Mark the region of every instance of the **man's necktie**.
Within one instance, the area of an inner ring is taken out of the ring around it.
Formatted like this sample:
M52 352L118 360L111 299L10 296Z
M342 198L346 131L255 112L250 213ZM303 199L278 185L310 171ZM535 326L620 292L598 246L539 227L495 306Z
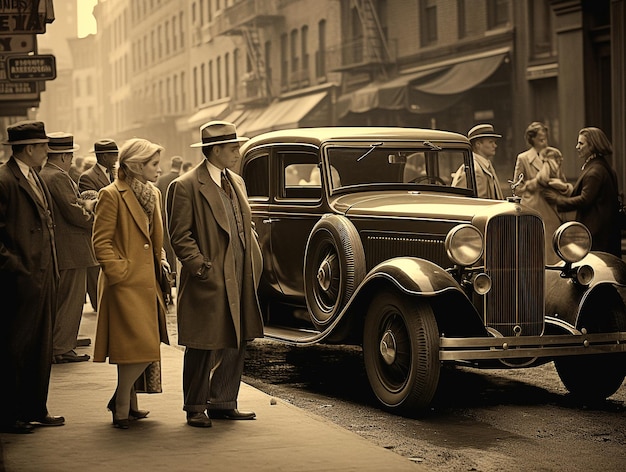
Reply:
M232 188L228 179L226 176L225 172L221 172L221 186L224 191L228 197L232 200Z
M27 180L43 207L47 207L47 205L43 191L31 167L28 174Z

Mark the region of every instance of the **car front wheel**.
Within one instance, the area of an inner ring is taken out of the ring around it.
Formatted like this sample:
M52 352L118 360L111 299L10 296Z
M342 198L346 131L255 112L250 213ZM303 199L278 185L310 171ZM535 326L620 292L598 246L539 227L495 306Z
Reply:
M417 416L429 405L437 389L440 372L438 327L431 308L417 299L404 294L385 292L377 296L371 304L366 317L364 330L363 349L366 372L373 391L380 402L389 410L407 416Z

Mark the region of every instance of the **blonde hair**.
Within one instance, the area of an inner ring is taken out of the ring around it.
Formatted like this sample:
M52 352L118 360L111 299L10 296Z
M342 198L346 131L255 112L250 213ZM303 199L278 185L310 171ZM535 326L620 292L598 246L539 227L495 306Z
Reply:
M118 179L125 180L128 175L133 176L141 173L141 169L140 164L144 164L150 161L156 153L160 153L165 149L159 145L142 138L133 138L126 141L121 148L119 152L119 162Z

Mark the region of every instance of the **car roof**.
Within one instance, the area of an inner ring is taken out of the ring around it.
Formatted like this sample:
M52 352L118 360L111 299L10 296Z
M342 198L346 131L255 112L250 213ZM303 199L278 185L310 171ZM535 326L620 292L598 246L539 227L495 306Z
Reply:
M318 128L299 128L268 132L257 136L244 143L241 148L242 153L253 147L260 145L284 143L289 144L299 143L319 146L323 143L336 140L380 140L384 139L393 140L427 141L465 143L469 145L469 140L462 134L446 131L415 128L385 127L322 127Z

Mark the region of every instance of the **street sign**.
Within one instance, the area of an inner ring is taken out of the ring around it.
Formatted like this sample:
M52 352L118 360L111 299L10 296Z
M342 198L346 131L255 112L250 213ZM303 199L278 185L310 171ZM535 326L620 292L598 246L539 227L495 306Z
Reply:
M41 34L45 33L46 28L46 24L53 16L52 2L49 0L30 1L14 0L12 1L0 1L0 34L9 34L32 33ZM35 5L38 6L37 10L33 10Z
M18 101L22 100L27 101L32 101L39 100L42 88L39 84L45 84L45 81L38 81L12 82L8 80L6 59L10 56L0 56L0 103L10 101Z
M36 35L32 34L18 34L14 35L0 35L0 54L10 53L27 54L25 53L35 52L36 48Z
M56 64L54 55L30 55L26 56L7 56L6 61L6 71L8 80L17 82L20 81L46 80L54 80L56 77Z

